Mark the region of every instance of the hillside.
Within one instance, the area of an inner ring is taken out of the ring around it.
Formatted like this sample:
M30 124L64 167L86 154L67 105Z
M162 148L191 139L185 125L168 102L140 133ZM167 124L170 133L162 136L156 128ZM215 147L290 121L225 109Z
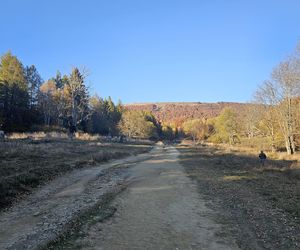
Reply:
M133 110L140 110L151 111L154 115L160 122L169 124L172 123L178 127L184 121L188 119L207 118L212 118L218 116L224 107L229 107L236 111L240 114L248 104L229 102L206 103L196 102L168 102L166 103L144 103L128 104L124 105L126 109Z

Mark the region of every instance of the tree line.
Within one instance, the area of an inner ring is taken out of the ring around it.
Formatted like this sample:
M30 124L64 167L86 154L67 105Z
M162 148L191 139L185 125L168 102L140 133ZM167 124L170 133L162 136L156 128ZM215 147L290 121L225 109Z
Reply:
M122 108L121 103L115 104L110 97L104 99L96 95L91 97L88 89L86 85L86 75L84 71L74 67L69 75L63 75L58 71L55 77L44 81L34 65L30 66L24 66L19 59L10 52L8 52L1 57L0 66L0 129L6 132L23 131L31 131L48 129L53 130L70 130L75 131L80 130L85 132L114 135L118 133L118 124L121 118Z
M222 124L222 120L209 121L200 119L196 120L187 120L180 128L177 123L161 124L157 119L150 111L138 110L126 110L122 105L120 100L116 105L110 97L106 98L102 98L97 95L91 96L86 85L86 79L87 75L84 70L80 70L74 67L69 75L63 75L58 71L55 76L45 81L42 78L34 65L28 66L24 66L19 59L10 52L8 52L1 57L0 66L0 129L6 132L25 131L53 131L53 130L74 132L79 130L80 131L96 134L116 136L121 134L130 137L172 140L187 135L191 135L194 140L198 139L205 140L209 137L213 138L217 141L226 141L221 128L218 124ZM223 119L221 114L219 119Z
M300 44L299 47L289 56L275 67L272 72L269 79L262 83L255 92L253 102L248 104L243 110L237 110L225 108L219 116L208 120L199 119L187 121L183 124L183 129L185 133L195 140L206 140L219 143L241 144L254 147L258 147L274 151L279 150L284 150L289 154L293 154L300 148L300 51Z
M114 136L121 135L132 137L171 140L188 136L194 140L209 141L216 143L240 144L252 147L259 147L266 150L285 150L289 154L295 153L300 145L300 79L300 49L298 49L274 68L269 79L262 83L255 92L253 102L238 108L224 108L220 115L213 118L187 119L182 123L171 122L167 123L160 122L150 111L125 109L120 100L116 105L110 97L102 98L97 95L91 96L86 85L86 72L74 67L70 74L61 76L60 72L50 79L43 81L35 66L23 66L17 57L8 52L1 57L0 66L0 130L7 132L19 131L54 130L64 130L73 132L78 130L89 133Z
M161 127L151 112L139 111L130 111L123 108L121 101L115 104L111 98L102 98L97 95L90 96L89 90L86 84L86 79L87 75L85 70L74 67L69 75L63 75L58 71L55 76L45 81L41 77L37 69L34 65L28 66L23 66L22 62L10 52L6 52L1 58L0 63L0 129L6 132L45 131L51 131L55 130L72 132L81 131L96 134L113 136L122 135L133 137L158 139L161 135Z

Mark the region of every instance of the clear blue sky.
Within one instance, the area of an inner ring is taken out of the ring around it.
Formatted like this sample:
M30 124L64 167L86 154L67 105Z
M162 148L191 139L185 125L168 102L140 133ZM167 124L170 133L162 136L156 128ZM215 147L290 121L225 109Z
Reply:
M53 0L49 1L35 0L0 0L0 55L10 50L26 65L35 64L44 80L54 76L58 69L63 73L69 73L73 66L86 66L90 72L88 82L93 93L97 92L100 96L112 96L113 100L121 99L124 103L162 101L199 101L204 102L227 101L249 102L258 84L268 77L273 67L293 51L300 39L300 0L187 0L98 0Z

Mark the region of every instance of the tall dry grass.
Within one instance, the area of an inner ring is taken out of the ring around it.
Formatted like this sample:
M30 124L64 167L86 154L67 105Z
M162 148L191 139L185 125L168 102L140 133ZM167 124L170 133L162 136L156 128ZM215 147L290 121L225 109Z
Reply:
M68 138L68 137L67 133L59 132L31 132L29 133L11 133L6 135L6 138L10 140L31 139L34 140L48 139L51 138L60 139L64 139Z

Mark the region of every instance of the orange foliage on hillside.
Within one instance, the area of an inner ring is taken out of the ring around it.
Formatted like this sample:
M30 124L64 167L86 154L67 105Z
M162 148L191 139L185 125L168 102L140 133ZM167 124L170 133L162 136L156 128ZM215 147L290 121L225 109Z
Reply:
M232 108L233 110L240 111L244 109L247 104L229 102L207 103L195 102L191 103L177 102L172 103L152 103L130 104L124 105L126 109L133 110L140 110L151 111L158 121L164 124L171 124L175 127L181 127L182 123L187 120L194 119L206 119L215 117L219 115L223 108L228 107Z

